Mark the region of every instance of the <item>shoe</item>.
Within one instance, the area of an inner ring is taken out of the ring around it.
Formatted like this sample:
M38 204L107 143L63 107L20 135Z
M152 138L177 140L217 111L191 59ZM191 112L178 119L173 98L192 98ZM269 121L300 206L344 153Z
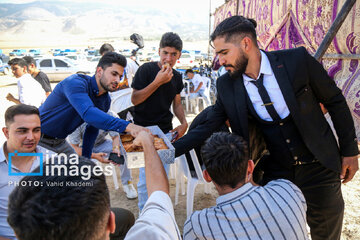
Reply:
M133 185L134 184L125 184L127 185L123 185L123 189L126 194L126 197L129 199L136 199L138 195L137 196L137 192Z

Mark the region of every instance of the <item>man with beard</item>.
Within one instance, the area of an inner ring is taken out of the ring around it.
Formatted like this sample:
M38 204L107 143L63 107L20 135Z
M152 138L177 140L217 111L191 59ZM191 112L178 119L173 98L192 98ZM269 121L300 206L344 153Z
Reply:
M207 138L216 127L229 118L232 131L248 141L251 136L249 132L250 126L254 124L260 129L270 154L269 158L262 163L264 172L263 185L274 179L284 178L293 182L303 191L307 204L307 222L310 227L312 239L340 239L344 208L344 204L341 192L341 179L344 184L351 180L358 169L358 149L353 120L344 97L339 89L321 65L303 47L294 49L270 52L266 52L259 49L256 39L256 21L240 16L234 16L225 20L217 26L211 37L216 52L219 56L220 64L224 66L228 72L219 78L217 82L218 98L213 110L208 116L207 121L193 130L173 145L176 149L178 144L187 145L189 149L195 143ZM328 110L333 121L339 141L339 146L321 110L319 103L323 104ZM182 154L178 151L176 155Z
M114 52L109 52L102 57L98 64L95 75L91 77L86 75L75 74L61 81L55 88L53 92L46 100L40 108L41 127L42 135L39 145L58 153L72 154L76 151L66 142L65 138L84 122L88 123L84 135L83 140L82 155L90 159L92 151L99 129L121 132L130 132L135 138L139 131L146 129L118 118L114 118L106 113L109 109L111 101L108 92L117 91L120 79L126 66L126 58L123 56Z

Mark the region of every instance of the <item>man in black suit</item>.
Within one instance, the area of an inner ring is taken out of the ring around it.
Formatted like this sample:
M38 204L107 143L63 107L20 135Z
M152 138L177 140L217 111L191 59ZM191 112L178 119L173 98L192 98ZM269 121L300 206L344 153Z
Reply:
M358 149L353 120L343 95L335 83L327 74L321 64L308 54L305 48L300 48L270 52L261 51L258 47L256 39L256 21L239 16L234 16L225 20L217 26L211 37L216 52L219 56L220 64L224 66L228 72L219 78L217 82L218 97L213 109L208 115L206 122L191 131L185 136L174 144L175 148L186 149L210 136L214 129L228 118L233 132L241 136L248 141L253 137L249 127L254 124L261 132L271 156L262 163L264 173L263 180L264 185L271 180L279 178L284 178L293 182L302 190L307 202L307 221L311 229L312 240L323 239L340 239L344 208L344 204L341 192L341 178L343 183L350 181L358 169ZM329 111L339 139L339 146L321 110L319 103L323 104ZM182 153L176 150L177 155Z

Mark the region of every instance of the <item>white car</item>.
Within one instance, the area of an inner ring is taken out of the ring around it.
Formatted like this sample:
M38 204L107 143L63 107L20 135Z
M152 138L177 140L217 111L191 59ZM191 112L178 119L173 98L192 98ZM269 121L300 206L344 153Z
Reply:
M187 53L182 53L181 57L178 59L175 65L175 68L180 69L185 69L194 67L196 65L194 57Z
M150 62L151 61L152 62L156 62L160 61L160 56L158 54L154 54L151 58Z
M90 75L94 75L95 69L90 66L92 65L86 64L77 64L75 63L70 59L63 57L55 57L51 56L49 57L45 57L37 59L36 58L37 67L42 71L47 74L47 75L51 81L60 81L73 74L78 73Z

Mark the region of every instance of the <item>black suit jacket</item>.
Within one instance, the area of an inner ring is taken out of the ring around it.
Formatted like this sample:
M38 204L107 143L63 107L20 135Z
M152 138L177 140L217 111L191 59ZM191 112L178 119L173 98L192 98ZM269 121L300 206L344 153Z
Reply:
M321 64L308 53L304 47L293 49L270 52L265 52L268 58L291 115L307 147L324 166L337 172L341 171L341 156L353 156L358 154L357 142L353 120L345 99L341 91L327 73ZM233 80L227 73L218 79L217 83L218 97L213 109L204 123L191 131L175 143L176 155L180 155L183 150L188 150L192 145L209 137L215 129L228 118L230 122L232 132L245 138L249 143L253 159L261 155L263 151L261 138L255 122L249 118L245 89L242 77ZM333 134L321 110L319 103L323 104L328 109L339 139L339 148Z

